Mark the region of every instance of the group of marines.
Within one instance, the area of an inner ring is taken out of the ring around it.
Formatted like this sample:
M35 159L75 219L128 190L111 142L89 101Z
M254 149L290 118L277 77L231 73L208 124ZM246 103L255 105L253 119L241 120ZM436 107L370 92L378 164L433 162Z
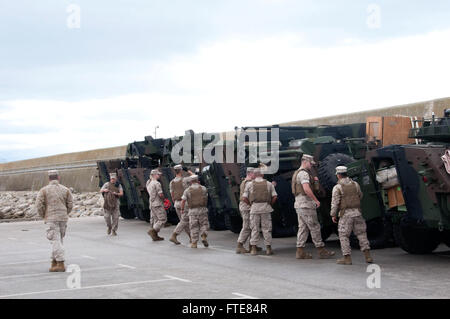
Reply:
M242 228L237 241L236 253L256 255L263 249L258 246L261 232L264 240L266 255L273 255L272 244L272 207L277 200L276 183L264 180L264 168L256 168L248 167L246 173L246 178L241 182L239 208L242 218ZM174 167L176 176L170 183L170 193L179 221L169 240L177 245L181 244L177 237L184 232L188 235L191 248L196 248L200 237L205 248L209 246L207 239L209 227L208 214L208 193L206 187L200 185L199 176L188 170L186 178L181 164ZM373 262L370 252L370 247L366 231L366 224L361 214L361 205L362 194L359 184L348 177L346 166L338 166L335 171L338 181L332 192L331 215L333 222L338 224L339 237L343 258L337 260L337 264L352 265L350 242L349 238L352 233L356 236L367 263ZM310 234L313 243L317 249L318 257L322 259L334 257L335 253L326 249L321 234L320 224L318 220L317 211L321 204L314 193L318 186L318 179L312 172L312 167L316 164L312 156L306 154L302 156L301 165L292 178L292 191L295 197L295 207L298 217L298 226L296 259L311 259L313 255L305 250L307 240ZM47 237L52 242L52 259L51 272L65 271L63 242L69 214L73 206L72 194L69 189L59 183L59 172L49 171L50 184L39 191L36 201L36 209L48 226ZM167 215L165 207L165 196L159 179L163 173L154 168L146 185L149 196L150 220L150 228L147 234L155 241L165 240L158 235L167 222ZM120 203L119 199L124 193L115 173L111 173L109 182L105 183L100 191L104 197L104 217L106 222L108 235L117 236ZM244 246L249 242L248 249Z

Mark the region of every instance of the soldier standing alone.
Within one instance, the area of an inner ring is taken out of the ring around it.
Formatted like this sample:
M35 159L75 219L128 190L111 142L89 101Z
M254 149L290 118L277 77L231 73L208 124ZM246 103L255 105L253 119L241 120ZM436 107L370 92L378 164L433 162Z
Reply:
M263 233L264 240L266 247L266 255L272 255L273 253L271 246L272 244L272 219L271 214L273 211L272 205L277 201L277 194L274 185L263 178L262 170L258 168L253 171L255 179L246 185L242 198L245 203L251 206L250 215L251 239L250 238L251 255L257 255L257 245L259 241L261 230Z
M338 179L338 183L333 189L332 194L331 215L334 223L337 223L337 215L339 209L339 222L338 226L339 236L343 258L337 260L337 264L350 265L352 264L351 255L351 250L349 238L352 232L357 236L361 249L365 256L366 263L372 263L373 260L370 254L370 246L366 232L366 224L361 214L360 205L360 201L363 195L362 194L359 184L348 177L347 172L347 167L343 166L338 166L336 169L336 174Z
M121 185L117 181L117 175L114 173L110 173L110 182L105 183L102 187L100 191L104 196L104 217L106 222L107 228L107 234L110 235L112 231L112 236L117 236L117 232L119 220L120 210L120 202L119 198L123 196L123 189Z
M191 233L191 248L197 248L197 243L199 239L199 235L201 236L203 245L208 248L207 236L209 228L208 211L207 205L208 199L208 193L206 187L199 184L199 179L197 175L192 175L190 178L191 186L185 190L182 197L181 210L181 214L185 214L186 204L187 201L188 207L189 224Z
M181 208L182 196L184 192L189 186L189 181L190 177L183 178L182 175L183 169L182 165L176 165L174 168L176 176L170 183L170 191L171 195L179 220L179 222L171 236L170 241L177 245L181 243L177 240L177 236L181 234L184 230L190 238L190 234L188 209L186 204L185 207L186 212L181 213ZM188 173L191 177L194 174L189 170Z
M324 247L325 245L322 239L321 232L316 209L321 206L313 191L315 183L318 182L311 172L312 165L315 165L314 159L311 155L303 154L300 168L294 174L292 180L292 190L295 196L295 206L298 216L298 225L297 246L296 259L311 259L312 255L304 251L309 233L310 233L313 242L319 253L319 258L324 259L335 255L335 253L327 250Z
M162 173L155 169L151 171L151 179L147 183L147 190L149 194L149 203L151 214L151 222L150 229L148 233L154 241L164 240L165 239L157 235L161 229L167 221L167 216L166 212L164 208L164 194L160 182L158 181Z
M69 189L59 183L60 179L58 171L53 170L48 172L49 180L49 184L40 190L37 196L36 203L36 208L38 213L44 220L48 226L47 233L47 237L50 241L52 245L51 265L50 272L65 272L65 267L64 263L65 259L65 253L63 245L63 239L65 236L68 218L68 214L72 211L73 205L73 198Z

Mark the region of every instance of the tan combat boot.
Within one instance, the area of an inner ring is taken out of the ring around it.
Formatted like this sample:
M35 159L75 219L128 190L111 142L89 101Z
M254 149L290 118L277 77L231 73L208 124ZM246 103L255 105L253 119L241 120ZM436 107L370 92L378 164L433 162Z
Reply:
M112 231L112 236L117 236L117 234L115 230Z
M207 239L207 235L203 234L201 237L202 239L202 244L205 246L203 247L208 247L209 245Z
M177 235L174 231L174 233L172 233L172 235L169 240L170 241L177 245L178 245L182 244L177 240Z
M243 244L238 242L236 250L236 254L242 254L249 253L249 250L246 250L243 245Z
M158 241L163 241L164 239L164 238L159 236L158 234L159 233L155 231L156 237Z
M266 248L266 255L271 256L269 255L273 255L273 251L272 250L271 245L267 245Z
M158 237L156 231L154 229L150 229L148 232L148 234L152 239L154 241L158 241Z
M300 247L297 248L296 257L298 259L312 259L312 255L311 254L306 252L305 250L304 252L304 248Z
M326 250L324 247L320 247L319 249L318 247L319 259L326 259L331 257L335 255L335 252Z
M57 263L56 259L53 259L51 265L50 270L49 268L49 272L56 272L56 269Z
M64 272L66 271L64 263L64 261L57 261L57 264L55 268L54 267L54 272Z
M366 263L373 263L373 259L370 254L370 250L365 250L364 252Z
M107 235L110 235L111 233L111 229L109 226L107 229Z
M256 254L257 256L257 252L256 245L252 245L250 246L251 250L250 251L251 255L255 256Z
M193 242L191 245L191 248L197 248L197 242Z
M339 259L338 259L336 263L338 264L345 265L352 265L352 260L350 255L345 255L343 258Z

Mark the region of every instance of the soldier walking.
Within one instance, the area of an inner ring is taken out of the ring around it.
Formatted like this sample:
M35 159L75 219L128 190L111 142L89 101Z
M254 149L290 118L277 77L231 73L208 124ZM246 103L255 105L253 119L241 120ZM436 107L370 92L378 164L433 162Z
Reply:
M209 228L208 211L207 205L208 199L208 193L206 187L200 185L198 175L192 175L189 180L191 184L184 192L182 196L181 209L181 214L185 214L186 206L186 202L188 205L188 210L189 224L191 235L191 248L197 248L197 243L201 235L203 245L207 247L209 246L207 238Z
M106 222L107 228L107 234L110 235L112 231L112 236L117 236L117 232L119 220L120 210L120 200L119 198L123 196L123 188L117 180L117 175L114 173L110 173L110 181L103 185L100 191L104 198L104 217Z
M65 251L63 245L63 241L66 231L68 218L68 214L72 211L73 205L73 198L70 190L66 187L60 184L60 177L58 171L54 170L48 171L49 180L49 184L41 189L38 194L36 200L36 208L39 215L44 219L45 223L48 227L47 232L47 237L52 246L51 265L50 272L65 272L65 267L64 263L65 259Z
M260 237L260 232L263 231L264 242L266 246L266 255L272 255L273 253L271 246L272 244L272 219L271 214L273 211L272 205L277 201L277 194L274 185L263 178L263 175L260 168L256 168L253 172L254 176L254 180L248 183L245 187L242 198L245 203L250 206L250 226L251 230L250 247L250 251L251 255L257 255L257 247Z
M176 165L174 168L176 176L170 183L170 191L171 195L179 220L179 222L171 236L170 241L177 245L182 244L177 240L177 236L181 234L184 230L191 239L189 224L188 207L185 203L185 211L182 215L181 208L182 196L184 192L189 186L189 181L190 177L183 178L182 174L183 170L182 165ZM191 176L194 174L188 169L187 173Z
M304 251L309 234L310 234L313 242L318 251L319 258L322 259L329 258L335 255L335 253L324 248L325 245L322 239L320 226L317 215L316 209L321 206L313 191L314 186L318 181L317 177L314 177L311 171L313 165L315 165L313 156L305 154L302 157L300 168L294 173L292 180L292 190L295 197L295 207L298 217L298 227L296 259L311 259L312 255Z
M153 241L160 241L165 239L157 235L158 234L167 221L167 216L166 212L164 208L164 194L160 182L158 181L162 173L159 170L155 169L151 171L151 179L147 183L147 190L149 194L149 203L151 214L150 231L149 229L148 233L151 237Z
M237 243L236 254L246 253L250 251L245 249L244 245L251 235L250 220L250 212L251 206L246 203L243 199L243 195L245 190L246 185L254 179L254 168L250 167L247 170L247 175L245 179L241 182L240 189L240 198L239 209L243 222L241 231L238 238Z
M365 221L361 215L360 202L363 197L359 184L348 177L347 172L347 167L339 165L336 169L336 174L339 182L334 187L332 192L331 215L334 223L337 223L337 217L339 217L338 230L343 258L337 260L337 264L350 265L352 264L350 243L349 238L352 231L358 239L361 250L364 254L367 263L372 263L373 260L370 254L370 245L367 237Z

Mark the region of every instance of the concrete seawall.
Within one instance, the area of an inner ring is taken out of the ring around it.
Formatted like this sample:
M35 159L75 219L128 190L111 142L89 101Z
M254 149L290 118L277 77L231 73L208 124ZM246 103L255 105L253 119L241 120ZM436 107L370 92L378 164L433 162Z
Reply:
M72 187L77 191L90 192L97 191L99 182L96 164L97 160L103 160L125 158L126 150L126 146L115 147L81 152L63 154L20 161L0 164L0 191L34 191L39 189L48 183L47 171L50 169L59 169L61 177L61 182L68 187Z
M126 146L119 146L117 147L109 148L73 153L64 154L13 162L0 164L0 191L22 191L37 190L47 184L47 170L52 169L56 169L60 170L62 183L67 186L79 191L89 192L98 190L98 179L96 165L97 160L106 160L111 159L124 158L126 153ZM406 105L383 108L373 110L313 119L296 121L285 123L279 125L302 125L306 126L329 125L336 125L366 122L367 116L394 116L396 115L424 117L430 117L433 111L437 117L442 117L444 110L450 107L450 98L443 98L430 101L415 103Z

